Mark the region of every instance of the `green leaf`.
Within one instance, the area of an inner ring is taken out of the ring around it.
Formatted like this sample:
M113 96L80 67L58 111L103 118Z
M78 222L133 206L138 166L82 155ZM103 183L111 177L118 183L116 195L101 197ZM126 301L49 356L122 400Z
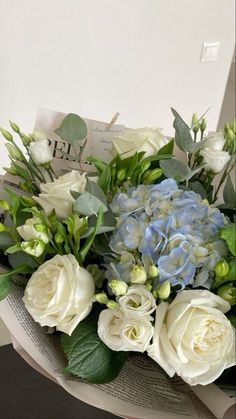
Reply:
M100 175L98 181L99 186L100 186L105 194L107 194L109 190L111 181L111 171L109 166L108 165Z
M14 241L13 241L12 237L9 232L5 231L1 232L0 233L0 248L1 250L5 250L12 245L13 245Z
M205 190L201 183L198 181L194 181L196 182L189 182L188 187L189 185L189 189L200 195L202 199L207 199L207 195Z
M235 257L236 255L236 231L235 224L233 223L231 223L229 224L221 230L220 235L221 238L225 240L230 251Z
M171 155L173 154L174 144L174 139L171 140L160 149L157 154L160 155Z
M107 206L107 202L106 197L101 187L96 183L88 179L87 178L85 190L86 191L88 192L97 198L106 206Z
M11 290L12 286L12 281L11 276L4 275L6 276L0 275L0 300L3 300L8 295Z
M114 380L120 372L128 356L128 352L116 352L111 350L102 342L97 333L97 326L98 316L94 317L88 317L77 326L71 336L64 334L61 335L61 340L63 348L68 360L68 365L65 370L65 372L75 375L91 383L102 384Z
M228 176L224 187L223 194L224 202L231 208L235 208L236 206L236 192L233 185L230 174Z
M68 143L73 145L77 140L79 141L85 139L87 134L87 127L84 120L77 115L72 113L69 113L63 120L59 128L56 129L55 132L58 136Z
M102 208L103 212L107 211L107 206L99 199L97 197L86 191L84 191L76 200L74 203L73 207L74 211L77 211L80 215L89 216L96 214L99 212L100 208Z
M13 165L16 170L20 176L28 181L31 181L30 175L29 175L28 171L24 169L14 161Z
M103 224L103 213L102 206L99 211L96 224L90 236L88 236L83 247L80 251L80 256L82 260L83 261L93 242L96 235L100 228Z
M15 269L22 265L26 265L30 267L35 269L38 265L34 259L28 254L22 251L18 251L17 253L11 254L8 255L8 261L10 265L13 269Z
M160 166L162 169L164 173L167 178L173 178L181 180L186 177L189 173L189 168L183 163L177 160L173 159L169 160L164 160L160 161Z
M15 244L14 245L9 247L6 249L6 253L11 254L13 254L21 250L21 244L19 243Z
M12 285L12 278L14 274L20 274L20 273L24 274L28 273L32 273L32 268L26 265L20 265L19 267L13 270L5 272L1 274L0 275L0 300L4 299L7 296L11 289Z
M175 119L173 125L175 129L175 140L176 144L182 151L191 153L194 149L194 145L195 145L190 132L190 128L188 126L183 120L178 113L178 112L171 108L172 112L175 117Z

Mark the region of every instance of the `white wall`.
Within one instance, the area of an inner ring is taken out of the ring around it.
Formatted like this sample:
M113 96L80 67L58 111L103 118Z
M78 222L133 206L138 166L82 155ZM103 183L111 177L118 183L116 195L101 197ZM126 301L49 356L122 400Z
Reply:
M234 0L57 0L0 0L0 125L6 126L8 119L16 120L25 131L33 129L36 110L38 106L60 110L66 112L76 112L82 115L103 120L109 120L117 110L121 113L120 121L132 127L150 125L162 126L167 134L171 133L172 117L169 106L174 106L186 119L190 118L193 111L202 113L211 105L208 117L210 129L215 129L217 124L234 47ZM199 63L202 45L205 41L210 42L221 41L218 62ZM1 141L0 146L0 168L6 164L7 157Z

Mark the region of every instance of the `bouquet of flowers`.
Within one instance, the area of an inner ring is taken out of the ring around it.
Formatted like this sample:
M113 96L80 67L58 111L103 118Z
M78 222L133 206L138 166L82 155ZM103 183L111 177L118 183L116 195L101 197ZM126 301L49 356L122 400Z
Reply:
M234 338L236 293L235 283L235 229L234 218L236 195L230 174L235 165L236 143L236 121L225 125L223 132L206 134L206 121L204 117L199 118L194 114L189 127L176 111L172 109L174 116L175 138L166 138L159 129L126 129L112 138L111 157L108 163L93 155L85 156L87 129L85 121L76 114L67 114L55 133L73 149L78 168L58 176L53 167L53 155L47 139L42 132L25 135L14 122L9 122L14 133L1 128L2 135L6 139L11 165L5 169L8 174L17 177L18 190L7 187L0 201L3 216L0 225L0 245L2 261L10 269L0 275L0 299L6 298L14 284L24 288L24 305L34 320L60 338L60 344L68 362L63 374L76 376L90 383L105 383L115 379L125 365L129 353L138 352L150 357L171 377L176 374L190 385L213 383L228 368L235 364ZM219 192L223 186L224 203L218 202ZM91 170L84 172L80 162L86 162ZM182 152L182 161L175 158L177 148ZM14 138L13 134L18 135L24 150Z

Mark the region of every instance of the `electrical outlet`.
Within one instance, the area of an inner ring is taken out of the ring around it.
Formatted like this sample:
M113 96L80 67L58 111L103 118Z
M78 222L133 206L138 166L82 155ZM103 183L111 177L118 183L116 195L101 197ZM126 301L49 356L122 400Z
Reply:
M217 61L218 57L220 42L214 42L210 43L203 43L201 55L200 60L202 62Z

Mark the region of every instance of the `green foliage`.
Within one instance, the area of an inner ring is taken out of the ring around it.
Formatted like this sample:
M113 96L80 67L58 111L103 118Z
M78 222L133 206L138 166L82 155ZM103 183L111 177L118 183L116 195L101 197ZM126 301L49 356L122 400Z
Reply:
M127 358L128 354L127 352L115 352L108 348L100 339L97 333L97 329L98 313L92 314L79 324L74 331L71 336L64 334L62 335L61 340L63 348L68 360L68 365L65 370L65 372L75 375L91 383L102 384L114 380L118 375Z
M173 125L175 129L175 138L176 144L182 151L190 153L194 151L194 142L191 135L189 126L185 123L178 113L177 111L172 108L171 109L173 114L175 118Z
M16 269L2 273L1 275L0 273L0 300L4 299L7 296L11 289L12 285L13 276L16 274L25 274L32 273L32 268L27 265L21 265L16 268Z
M160 162L160 166L162 169L164 173L167 178L173 178L177 180L178 181L183 181L191 179L197 172L201 170L201 167L195 168L197 169L192 170L187 166L183 163L178 160L174 159L170 159L172 160L163 160Z
M84 120L77 115L72 113L69 113L63 120L60 126L55 131L56 134L65 141L69 143L70 144L74 145L76 141L80 141L86 138L87 134L87 127Z
M229 223L227 226L222 229L221 228L220 237L225 240L230 251L233 256L236 256L236 231L235 224L233 223Z

